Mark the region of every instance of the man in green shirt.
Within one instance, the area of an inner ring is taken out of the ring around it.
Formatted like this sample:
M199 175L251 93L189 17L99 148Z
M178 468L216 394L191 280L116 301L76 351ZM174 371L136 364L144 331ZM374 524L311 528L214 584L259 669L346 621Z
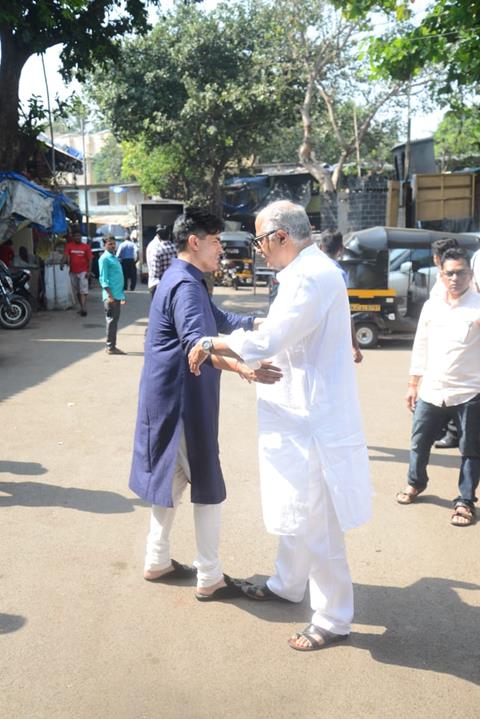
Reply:
M102 290L102 297L104 304L106 320L106 353L110 355L122 355L126 354L116 346L117 331L120 314L121 304L125 303L123 270L120 262L116 255L116 243L113 235L106 235L103 240L105 250L99 260L99 279Z

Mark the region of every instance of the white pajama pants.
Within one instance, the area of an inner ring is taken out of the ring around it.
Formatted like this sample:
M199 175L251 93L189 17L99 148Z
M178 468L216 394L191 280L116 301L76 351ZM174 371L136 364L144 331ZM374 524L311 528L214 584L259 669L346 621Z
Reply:
M153 505L151 512L150 529L147 539L145 561L145 570L155 571L167 568L171 565L170 544L170 534L176 511L182 495L189 482L190 474L184 433L182 431L177 458L177 463L172 483L172 490L173 508ZM223 579L223 573L220 565L218 553L220 528L221 504L194 504L193 508L197 551L197 556L194 562L197 572L197 586L202 587L208 587Z
M349 634L353 617L353 588L347 560L344 538L321 470L318 471L317 480L311 486L311 508L305 533L297 536L285 535L280 536L274 574L267 582L268 586L275 594L294 602L302 602L308 582L313 613L312 624L338 634Z

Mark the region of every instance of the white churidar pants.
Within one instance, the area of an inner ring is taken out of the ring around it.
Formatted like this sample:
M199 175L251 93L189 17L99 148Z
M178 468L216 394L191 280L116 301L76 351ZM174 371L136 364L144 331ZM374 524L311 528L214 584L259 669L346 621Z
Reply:
M171 565L170 543L169 538L176 511L184 491L188 484L190 477L190 471L187 454L185 436L182 429L177 458L177 462L172 483L172 490L173 508L156 505L152 505L150 529L147 539L145 562L145 570L155 571L167 568ZM220 528L221 504L194 504L193 507L197 554L194 564L197 570L197 586L202 587L208 587L223 579L223 573L220 564L218 553Z
M309 582L311 606L314 612L312 619L313 624L337 634L349 634L353 617L353 588L347 560L344 538L320 467L317 464L310 480L311 505L305 533L297 536L287 535L280 535L274 575L268 579L267 583L272 592L295 603L302 601Z

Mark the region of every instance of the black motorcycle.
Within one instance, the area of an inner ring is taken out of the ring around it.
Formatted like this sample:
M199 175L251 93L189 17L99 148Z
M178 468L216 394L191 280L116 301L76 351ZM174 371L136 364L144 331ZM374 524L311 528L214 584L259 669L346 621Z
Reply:
M29 302L23 297L15 293L13 280L10 272L4 262L0 261L0 326L6 329L20 329L26 326L31 318L32 312L32 308Z
M13 293L22 297L31 305L33 311L37 310L37 302L30 291L31 272L28 269L20 268L9 269L13 284Z

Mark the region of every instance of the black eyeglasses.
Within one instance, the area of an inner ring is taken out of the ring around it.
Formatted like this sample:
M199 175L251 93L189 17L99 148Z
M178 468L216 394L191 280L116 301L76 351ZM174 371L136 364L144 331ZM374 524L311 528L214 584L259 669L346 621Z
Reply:
M470 271L465 269L461 269L463 270L445 271L441 272L445 277L450 278L454 277L452 276L463 277L471 272Z
M267 237L277 232L279 230L275 229L264 233L253 238L252 237L251 243L255 248L256 249L260 249L262 240Z

